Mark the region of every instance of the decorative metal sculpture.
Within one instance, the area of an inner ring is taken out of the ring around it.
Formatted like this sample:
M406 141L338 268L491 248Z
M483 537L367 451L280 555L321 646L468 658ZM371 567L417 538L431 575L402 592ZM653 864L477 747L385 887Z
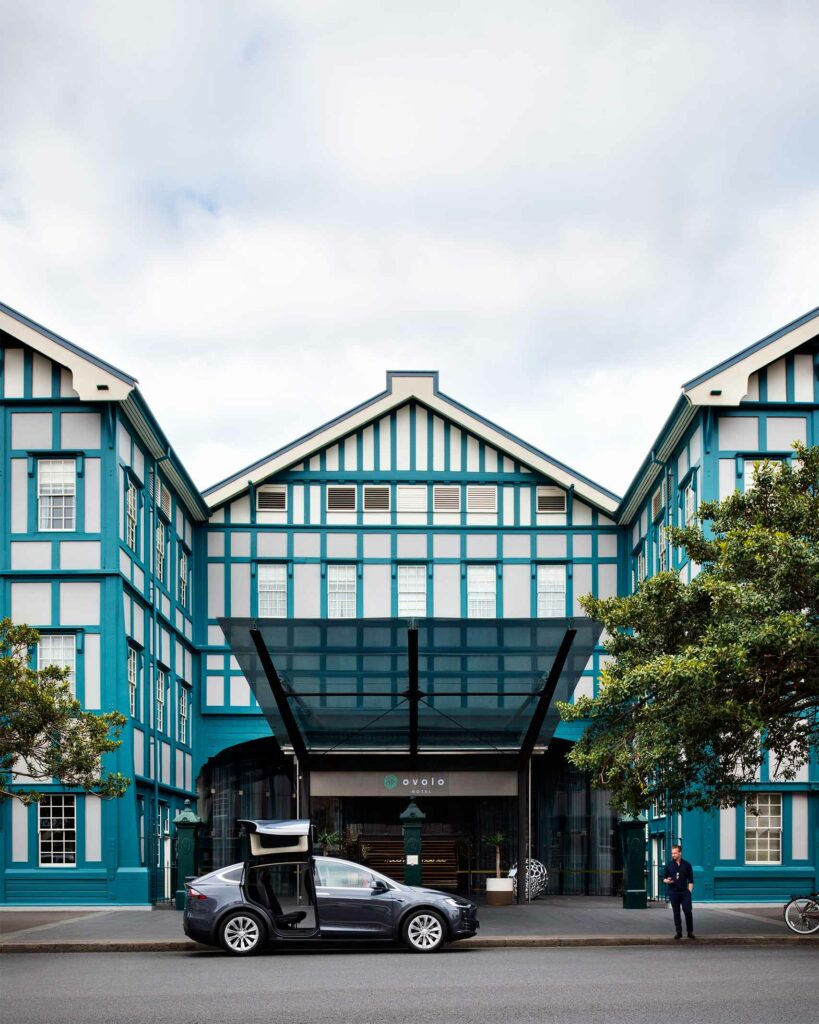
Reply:
M526 863L526 874L525 897L533 900L544 893L548 887L548 872L546 868L540 861L529 859ZM513 886L515 894L517 894L517 864L514 864L508 873L508 877L513 879Z

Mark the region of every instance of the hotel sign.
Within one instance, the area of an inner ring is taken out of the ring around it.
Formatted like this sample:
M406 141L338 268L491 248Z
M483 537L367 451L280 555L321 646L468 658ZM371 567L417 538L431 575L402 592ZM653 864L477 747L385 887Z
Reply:
M411 773L386 773L383 777L383 786L386 795L428 796L449 794L449 773L421 772L413 772Z
M480 796L517 796L517 777L514 771L429 771L420 769L413 771L313 771L310 776L310 790L312 796L356 797L366 796L397 797L401 798L447 796L453 797Z

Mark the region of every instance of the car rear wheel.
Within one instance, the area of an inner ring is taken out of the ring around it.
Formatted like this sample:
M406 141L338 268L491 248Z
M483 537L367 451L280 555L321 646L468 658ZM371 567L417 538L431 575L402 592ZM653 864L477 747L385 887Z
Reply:
M220 927L220 943L226 952L234 956L249 956L255 954L261 949L264 939L264 928L262 922L255 914L245 911L236 911L226 916Z
M446 926L441 916L430 910L420 910L409 915L403 926L403 939L408 948L413 952L422 953L436 952L443 944L446 936Z

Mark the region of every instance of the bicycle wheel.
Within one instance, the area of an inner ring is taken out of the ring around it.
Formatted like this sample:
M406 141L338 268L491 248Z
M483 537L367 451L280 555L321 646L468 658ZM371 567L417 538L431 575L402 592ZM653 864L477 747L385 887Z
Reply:
M792 931L798 934L811 934L819 930L819 901L809 897L799 897L791 900L784 909L784 918L787 925Z

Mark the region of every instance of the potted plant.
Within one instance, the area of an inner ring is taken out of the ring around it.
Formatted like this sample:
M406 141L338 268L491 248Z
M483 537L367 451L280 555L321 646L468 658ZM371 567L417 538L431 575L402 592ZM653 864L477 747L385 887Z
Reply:
M495 864L496 878L487 878L486 888L487 905L496 906L511 905L513 901L513 880L501 877L501 850L506 841L506 833L499 831L483 837L484 844L495 847Z
M321 847L323 856L327 856L330 849L336 849L342 840L342 833L338 831L330 831L326 829L319 833L318 841Z

